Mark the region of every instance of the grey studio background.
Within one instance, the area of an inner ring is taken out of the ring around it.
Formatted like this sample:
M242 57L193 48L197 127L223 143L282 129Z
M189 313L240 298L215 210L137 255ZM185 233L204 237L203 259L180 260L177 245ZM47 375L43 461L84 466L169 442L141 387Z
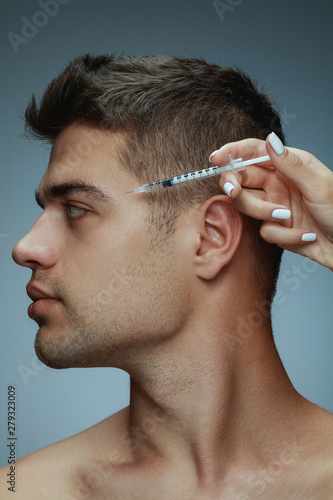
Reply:
M43 366L34 355L33 343L37 325L27 317L27 307L30 301L24 290L32 271L16 265L11 258L12 247L30 228L41 212L34 201L33 192L45 170L48 159L48 149L37 142L30 141L23 137L23 127L20 116L33 92L41 95L46 86L72 57L89 51L95 53L158 54L200 57L223 66L238 65L267 88L280 109L289 145L310 151L327 165L332 165L332 28L333 4L329 1L279 0L228 0L218 2L199 0L138 1L70 0L1 0L1 123L0 130L1 152L1 204L0 227L1 294L0 309L1 318L0 449L1 466L7 464L7 388L11 383L17 387L17 456L21 457L35 450L85 429L127 405L129 401L129 379L127 374L117 369L73 369L58 371ZM333 412L333 343L332 272L308 260L289 253L284 256L277 296L274 307L274 329L277 346L290 378L298 391L313 402ZM23 38L8 37L10 32Z

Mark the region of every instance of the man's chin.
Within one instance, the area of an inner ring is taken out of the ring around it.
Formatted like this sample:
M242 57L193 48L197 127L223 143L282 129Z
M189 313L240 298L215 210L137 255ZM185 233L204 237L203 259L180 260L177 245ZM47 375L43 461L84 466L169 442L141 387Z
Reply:
M66 352L67 351L66 347L60 339L55 340L53 334L51 337L50 332L43 331L43 327L40 327L37 333L34 344L35 352L38 358L42 363L51 368L58 369L72 368L72 367L80 365L73 364L73 360L67 359Z
M63 359L62 359L58 357L50 356L50 354L43 349L42 350L39 344L37 347L35 342L35 352L38 358L42 363L51 368L57 369L61 369L70 368L71 366L66 364Z
M96 358L94 361L91 355L87 354L85 349L78 349L76 340L68 340L71 338L70 334L64 335L63 330L61 334L51 330L44 325L37 331L34 345L35 351L38 358L42 363L51 368L57 369L76 368L83 368L101 366L98 362L96 365Z

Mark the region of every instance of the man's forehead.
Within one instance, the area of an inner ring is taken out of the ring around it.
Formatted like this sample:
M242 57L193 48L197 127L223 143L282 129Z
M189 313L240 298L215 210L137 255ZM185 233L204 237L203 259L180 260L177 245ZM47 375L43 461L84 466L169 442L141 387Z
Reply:
M112 175L113 183L111 180L111 175L106 175L101 167L101 163L97 161L93 163L89 162L89 166L80 161L76 165L71 162L67 153L60 154L56 157L50 158L48 166L43 176L40 181L38 190L41 194L46 193L52 194L56 192L55 186L71 186L78 191L81 189L82 193L86 187L90 187L92 193L94 186L96 190L105 191L106 196L112 197L111 192L117 185L117 180L119 177L115 171L115 167L108 164L108 171ZM63 189L58 189L59 194Z
M124 146L125 138L124 134L103 129L100 127L73 123L61 131L55 140L50 155L50 163L67 160L67 163L71 166L76 166L84 163L86 159L90 160L92 156L101 159L104 157L108 160L112 159L117 162L119 158L119 150Z
M132 176L121 167L118 152L123 141L118 133L113 133L94 127L84 125L72 124L62 131L57 137L51 150L49 163L46 171L40 183L40 190L50 185L62 183L70 183L78 180L83 183L95 185L101 189L106 190L110 196L115 191L125 192L129 184L136 186L137 182Z

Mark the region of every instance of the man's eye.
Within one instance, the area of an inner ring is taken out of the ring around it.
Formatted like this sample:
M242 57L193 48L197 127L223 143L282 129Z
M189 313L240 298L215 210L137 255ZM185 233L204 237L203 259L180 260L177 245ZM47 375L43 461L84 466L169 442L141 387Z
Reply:
M69 221L70 220L77 220L82 218L86 216L88 212L87 210L83 209L69 203L64 203L66 204L62 204L67 208L67 213Z

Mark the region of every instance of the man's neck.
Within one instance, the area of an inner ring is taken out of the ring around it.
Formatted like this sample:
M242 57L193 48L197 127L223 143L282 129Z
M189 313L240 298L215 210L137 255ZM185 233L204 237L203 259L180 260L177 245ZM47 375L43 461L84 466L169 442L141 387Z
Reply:
M193 473L202 485L218 483L229 473L233 466L238 467L257 461L264 464L282 447L296 442L301 432L303 408L306 401L294 389L284 369L273 341L269 317L265 317L260 328L249 328L247 335L238 338L232 322L220 329L216 320L195 321L193 329L189 325L182 333L150 351L146 351L138 366L131 372L131 389L129 429L135 438L134 455L138 459L157 454L170 461L191 464Z

